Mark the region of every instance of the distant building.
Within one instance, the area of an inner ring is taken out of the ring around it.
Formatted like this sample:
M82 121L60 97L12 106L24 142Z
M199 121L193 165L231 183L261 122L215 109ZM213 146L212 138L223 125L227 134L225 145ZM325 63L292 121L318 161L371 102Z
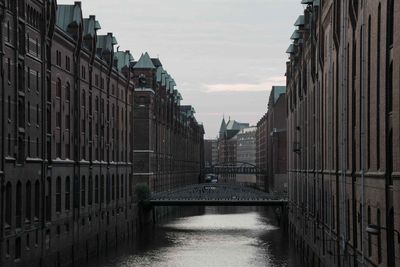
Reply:
M259 187L267 191L274 192L287 192L288 188L287 175L287 170L286 125L286 86L273 86L268 103L268 111L259 122L257 125L256 141L257 147L257 157L256 161L257 165L260 169L266 170L266 175L257 175L257 183Z
M247 123L241 123L234 120L230 120L226 123L223 117L220 128L218 143L218 163L226 165L236 165L237 159L237 134L242 130L251 126ZM228 175L220 175L220 180L230 182L235 181L236 174L230 174Z
M218 141L215 139L210 139L208 140L204 140L204 163L206 167L209 166L211 166L217 163L218 156L217 143Z
M245 128L240 131L236 136L237 144L237 161L240 162L247 163L255 165L256 163L256 133L257 127L248 127L250 128ZM256 176L253 174L241 174L236 176L236 182L256 183Z

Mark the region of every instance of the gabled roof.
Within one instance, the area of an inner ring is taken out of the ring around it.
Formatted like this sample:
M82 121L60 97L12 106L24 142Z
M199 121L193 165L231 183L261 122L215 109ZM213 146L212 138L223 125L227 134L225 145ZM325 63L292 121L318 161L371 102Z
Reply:
M301 35L298 30L295 30L290 38L292 40L297 40L301 38Z
M271 91L269 99L268 106L275 105L279 98L282 94L286 94L286 86L273 86Z
M77 2L73 5L58 5L57 8L56 25L64 31L66 32L68 31L68 27L73 26L77 26L81 25L82 21L82 12L81 8L80 3Z
M152 61L148 53L147 52L144 54L142 54L138 62L134 65L133 69L154 69L156 68L152 62Z
M107 35L101 35L97 37L96 47L98 50L98 52L107 52L111 53L113 50L113 40L112 33L108 33Z
M133 57L129 51L119 51L114 54L114 60L117 61L117 65L116 66L119 71L121 71L124 67L128 67L130 66L130 62L133 61Z
M83 21L83 34L84 36L88 36L93 38L96 34L97 29L96 28L96 23L95 16L89 16L89 18L84 18Z
M161 83L162 81L164 70L162 66L158 66L160 67L157 67L156 74L156 81Z
M300 15L296 21L294 25L295 26L300 26L298 27L303 26L305 25L305 19L304 15Z
M157 58L152 58L151 60L154 66L157 67L161 67L162 65L161 61Z

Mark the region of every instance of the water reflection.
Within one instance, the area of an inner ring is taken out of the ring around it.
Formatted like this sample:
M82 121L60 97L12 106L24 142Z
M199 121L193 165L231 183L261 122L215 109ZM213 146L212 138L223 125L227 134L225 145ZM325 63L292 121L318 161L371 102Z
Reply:
M123 266L147 266L151 267L168 266L178 267L215 266L288 266L288 255L289 251L287 238L275 224L273 213L265 209L255 208L228 208L206 207L204 214L200 214L173 218L163 223L159 224L153 229L143 231L137 245L133 247L129 253L118 256L102 265L110 267Z

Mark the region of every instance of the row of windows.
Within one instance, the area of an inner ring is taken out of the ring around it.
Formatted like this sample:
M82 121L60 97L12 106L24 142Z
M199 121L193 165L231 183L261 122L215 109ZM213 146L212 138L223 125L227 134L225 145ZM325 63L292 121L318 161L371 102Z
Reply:
M100 178L97 174L94 179L90 175L87 181L85 176L82 176L80 182L77 187L73 186L72 179L68 176L63 181L60 176L56 178L55 197L55 208L56 212L69 211L71 208L71 201L74 200L74 207L84 207L87 205L97 204L106 202L108 204L113 201L132 196L133 179L130 175L128 180L122 175L107 175L105 179L104 174ZM24 186L19 180L14 190L10 182L5 185L5 218L6 228L10 228L12 224L12 218L15 217L15 224L16 228L22 228L22 222L29 224L33 221L38 221L40 217L41 196L45 198L46 208L46 220L51 221L52 199L52 182L50 176L47 179L45 192L41 192L40 181L37 179L32 187L31 181L27 181ZM25 198L25 202L24 215L23 212L22 203Z

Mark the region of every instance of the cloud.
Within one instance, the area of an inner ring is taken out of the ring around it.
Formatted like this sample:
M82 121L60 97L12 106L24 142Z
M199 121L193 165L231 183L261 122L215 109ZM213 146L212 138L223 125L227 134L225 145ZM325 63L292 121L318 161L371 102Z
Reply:
M281 85L285 85L286 83L286 78L284 77L270 77L270 78L264 81L262 81L258 83L243 83L221 84L213 84L203 85L206 89L206 93L210 93L231 92L255 92L271 90L272 86Z

